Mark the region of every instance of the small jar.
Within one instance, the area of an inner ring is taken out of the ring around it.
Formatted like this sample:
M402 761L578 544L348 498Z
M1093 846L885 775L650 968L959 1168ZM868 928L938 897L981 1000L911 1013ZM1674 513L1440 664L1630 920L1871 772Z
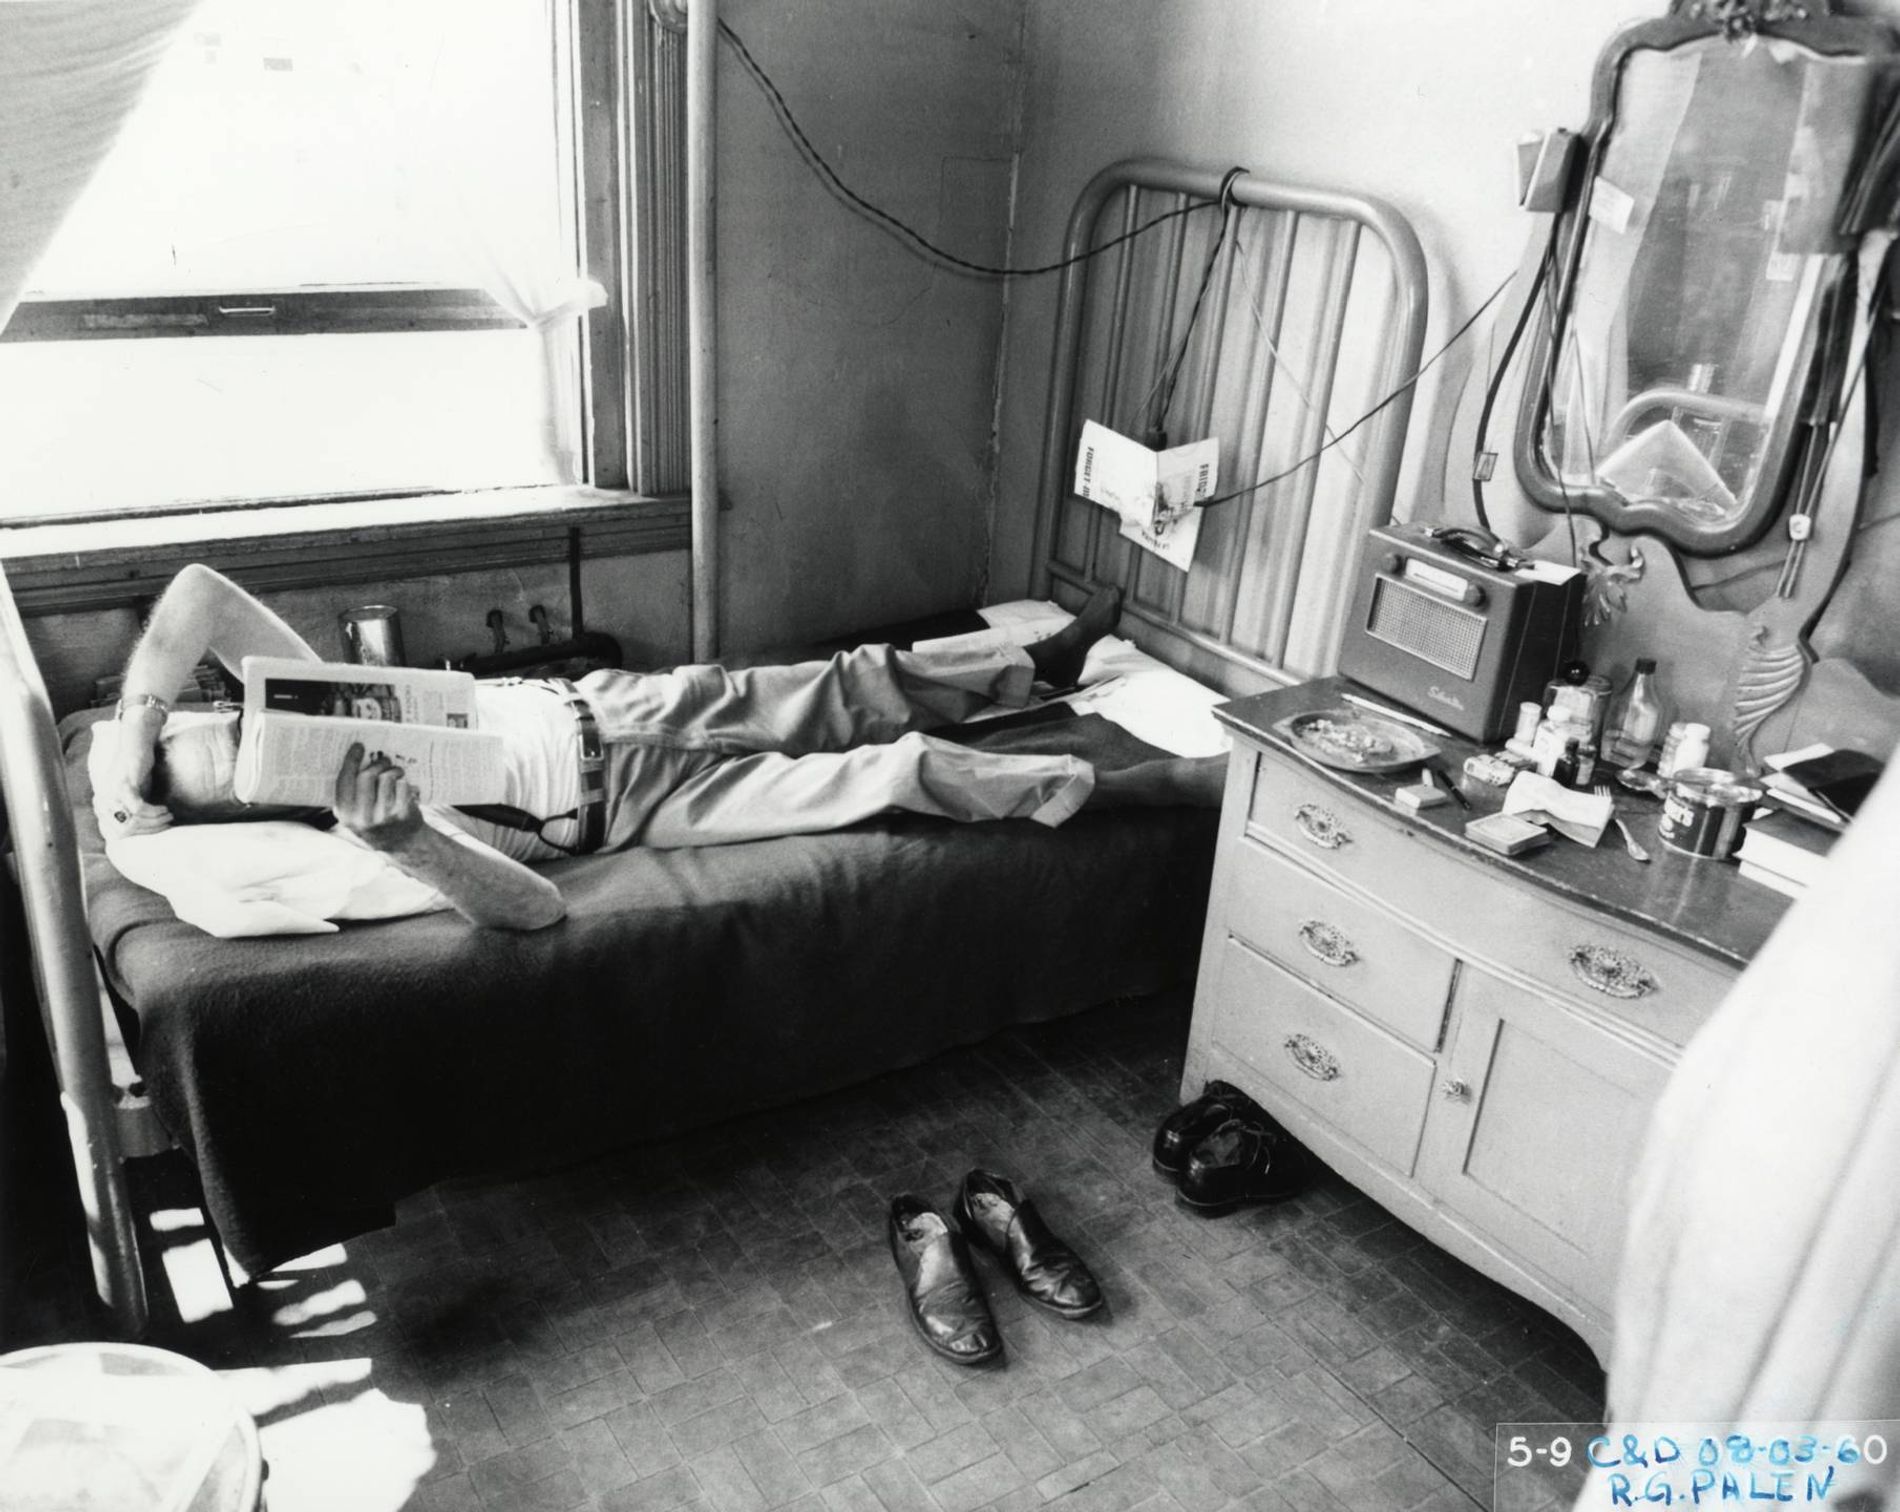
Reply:
M1711 727L1697 722L1679 721L1671 725L1658 762L1658 775L1669 776L1678 771L1706 766L1710 747Z
M1593 758L1599 750L1612 690L1607 678L1591 672L1587 664L1578 661L1566 664L1555 679L1546 685L1545 698L1548 719L1581 725L1584 730L1582 744L1588 748Z

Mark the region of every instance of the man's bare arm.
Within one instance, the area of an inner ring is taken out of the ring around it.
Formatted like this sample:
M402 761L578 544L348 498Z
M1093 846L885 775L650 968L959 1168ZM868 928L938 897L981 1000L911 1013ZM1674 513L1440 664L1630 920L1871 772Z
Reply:
M178 571L159 599L125 668L123 691L128 700L146 694L170 700L190 677L194 668L208 651L235 673L246 655L268 655L315 661L320 659L315 651L277 615L242 588L211 568L193 563Z
M191 563L176 574L155 605L144 632L126 664L121 689L121 733L117 769L110 779L101 783L96 806L104 813L125 813L124 823L115 822L114 833L134 834L163 828L172 821L168 810L146 798L156 746L169 703L208 652L235 672L245 655L271 655L317 661L317 654L277 615L236 584L208 567Z
M345 756L336 781L334 810L340 822L409 875L436 889L463 917L480 926L522 930L540 929L565 917L565 900L552 881L471 838L446 835L427 824L401 768L381 755L367 758L361 744L353 744Z

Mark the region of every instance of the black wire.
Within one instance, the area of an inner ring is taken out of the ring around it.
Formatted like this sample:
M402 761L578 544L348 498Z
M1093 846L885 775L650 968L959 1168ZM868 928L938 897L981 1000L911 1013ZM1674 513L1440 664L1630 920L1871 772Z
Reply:
M1473 326L1477 321L1505 291L1516 276L1515 272L1503 281L1417 370L1350 425L1286 469L1244 487L1195 503L1193 507L1203 509L1215 507L1252 494L1281 481L1313 463L1383 411L1416 384Z
M1199 201L1164 213L1085 252L1047 264L1023 267L977 263L941 248L913 228L852 190L816 149L793 114L782 93L729 24L721 19L718 23L720 36L734 49L747 73L767 96L780 123L809 166L854 209L935 260L976 275L999 278L1010 278L1045 275L1088 261L1171 220L1215 208L1226 209L1231 203L1230 176L1219 199Z
M1153 428L1164 438L1161 444L1165 447L1166 428L1179 379L1221 249L1225 244L1231 221L1233 182L1246 171L1236 167L1226 174L1220 187L1217 202L1223 209L1221 224L1210 244L1189 318L1175 355L1164 373L1153 418Z
M1476 445L1482 451L1493 411L1514 354L1541 296L1548 299L1548 282L1554 270L1556 249L1561 217L1553 215L1550 232L1531 288L1486 388L1476 430ZM1473 501L1478 522L1488 531L1491 527L1484 501L1484 480L1479 476L1478 459L1474 454L1472 471ZM1549 374L1547 369L1545 376L1546 402L1549 398Z

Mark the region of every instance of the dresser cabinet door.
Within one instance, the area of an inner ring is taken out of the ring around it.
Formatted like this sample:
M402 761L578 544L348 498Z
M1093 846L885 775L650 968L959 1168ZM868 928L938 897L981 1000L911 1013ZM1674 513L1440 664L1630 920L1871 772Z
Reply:
M1461 980L1420 1151L1418 1179L1433 1196L1593 1310L1609 1315L1624 1234L1629 1185L1651 1111L1670 1070L1665 1060L1548 1001L1467 965Z

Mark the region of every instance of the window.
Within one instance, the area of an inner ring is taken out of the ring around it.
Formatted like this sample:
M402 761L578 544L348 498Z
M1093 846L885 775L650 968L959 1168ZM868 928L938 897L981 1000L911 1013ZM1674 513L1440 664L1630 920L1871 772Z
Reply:
M645 54L662 45L636 0L630 29L616 0L204 0L175 41L117 142L43 258L0 344L0 407L11 441L0 449L0 515L15 521L250 503L586 482L612 488L654 484L651 469L628 469L642 409L625 391L629 371L673 383L668 353L629 354L622 249L638 243L658 194L622 169L654 155L623 151L620 120L645 118L624 106L623 80L644 100L666 71Z

